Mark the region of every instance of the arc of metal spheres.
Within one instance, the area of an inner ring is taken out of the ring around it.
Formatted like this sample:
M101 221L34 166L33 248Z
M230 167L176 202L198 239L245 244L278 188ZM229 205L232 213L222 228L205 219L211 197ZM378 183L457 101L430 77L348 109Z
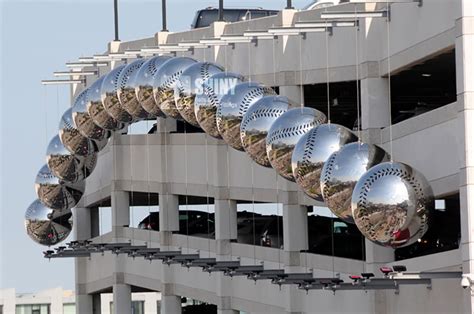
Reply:
M36 242L43 245L54 245L66 239L72 228L72 208L78 204L85 190L85 180L95 168L98 154L106 145L113 132L122 130L131 123L160 116L184 120L193 125L201 128L212 137L221 138L236 150L244 150L254 162L265 167L272 167L285 179L296 182L309 197L325 202L330 210L339 218L349 223L354 223L365 237L377 244L394 248L410 245L425 234L429 226L430 214L434 207L434 198L430 185L423 175L406 164L390 162L388 154L381 147L361 142L348 128L335 124L327 124L326 116L318 110L307 107L297 108L288 98L279 96L270 88L256 82L246 82L242 75L227 72L217 64L197 61L187 57L157 57L142 59L116 67L78 95L70 109L66 110L60 121L59 132L48 145L46 163L38 173L35 184L38 198L28 208L25 217L25 224L28 235Z

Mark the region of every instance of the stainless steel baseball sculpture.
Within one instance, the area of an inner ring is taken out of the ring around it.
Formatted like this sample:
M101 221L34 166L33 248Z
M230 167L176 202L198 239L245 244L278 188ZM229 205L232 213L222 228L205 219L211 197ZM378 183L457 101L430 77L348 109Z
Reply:
M269 131L266 140L266 152L271 165L281 176L290 181L295 181L292 170L291 161L293 151L295 146L300 138L315 126L326 123L327 119L323 113L315 109L306 107L302 107L289 110L276 119Z
M95 124L104 129L113 131L123 129L125 126L125 124L119 121L114 118L106 111L104 105L103 107L101 92L103 82L107 75L101 77L96 81L89 87L88 97L86 106L88 112L92 119Z
M157 81L154 76L161 65L172 57L165 56L155 56L146 61L141 67L136 75L135 80L135 90L136 96L139 102L143 109L147 111L150 115L156 117L160 116L164 116L155 100L153 96L153 89Z
M200 62L190 66L181 74L175 87L174 95L176 106L182 118L193 126L199 127L199 124L196 118L195 111L195 102L196 96L203 93L203 82L210 78L213 75L225 71L222 67L216 64L208 62Z
M313 128L299 139L292 153L292 160L291 162L293 175L297 183L307 195L314 199L323 201L320 185L320 178L323 167L326 161L333 152L337 151L346 144L357 141L357 137L351 131L344 127L336 124L323 124Z
M89 102L89 96L91 92L91 88L87 88L78 95L75 99L72 108L72 118L74 126L82 135L94 141L98 151L107 144L108 139L111 135L111 132L97 125L92 119L87 109L87 106Z
M218 130L221 136L229 145L235 149L243 151L244 149L240 137L240 126L244 115L250 107L256 103L260 99L265 96L271 95L275 95L274 90L259 83L251 82L237 84L233 90L229 90L227 94L223 96L217 110L216 118Z
M235 86L240 83L244 82L244 77L239 74L227 72L221 72L213 75L203 83L203 93L196 95L194 106L196 119L199 125L206 133L215 138L221 138L220 134L217 128L217 123L216 119L217 109L223 96L230 91L235 90Z
M406 164L395 162L386 162L373 167L360 178L354 189L352 197L352 212L355 223L363 235L370 240L380 245L396 248L406 246L415 242L425 234L428 229L430 215L434 207L434 199L432 190L428 182L422 174Z
M95 167L97 159L97 155L93 154L86 156L75 155L65 148L58 135L56 135L50 142L47 149L47 164L52 173L61 180L71 183L75 183L84 179L91 174Z
M55 210L60 210L60 211L72 209L79 201L81 199L85 189L85 185L84 181L80 181L74 184L67 183L54 176L48 166L44 165L37 174L35 182L35 187L38 198L45 206Z
M240 128L240 136L243 147L249 156L258 164L267 167L271 167L271 165L266 152L266 138L272 124L283 114L290 108L290 103L287 97L277 96L265 96L257 101L254 105L250 107L244 116Z
M61 141L66 148L73 154L83 156L87 156L93 154L101 149L105 146L106 142L100 143L101 147L98 146L98 143L94 143L93 141L81 134L81 132L73 126L72 113L72 108L70 108L65 111L60 121L59 128L59 134Z
M329 209L338 217L348 223L354 223L352 215L351 201L352 193L357 182L366 171L378 164L384 162L389 161L389 155L381 148L375 145L357 142L344 145L339 151L335 152L329 157L324 165L320 178L322 196Z
M72 230L72 214L70 210L58 211L44 206L39 200L35 200L28 208L25 215L25 226L27 233L33 241L39 244L47 246L55 245L66 239Z
M153 91L155 101L159 106L161 111L167 116L176 119L181 119L181 116L176 106L174 94L174 90L180 76L188 67L197 62L197 61L191 58L183 57L177 57L169 60L162 64L154 76L155 84Z
M119 79L121 72L125 69L126 65L120 65L108 73L103 81L101 89L101 99L104 107L108 114L115 119L123 123L129 123L133 122L133 118L121 105L118 96L117 92L119 88Z
M146 60L144 59L139 59L127 65L121 72L118 79L118 84L117 95L121 106L127 113L131 115L132 119L135 121L146 119L150 117L150 114L142 108L140 104L135 91L136 83L136 78L137 74L142 66Z

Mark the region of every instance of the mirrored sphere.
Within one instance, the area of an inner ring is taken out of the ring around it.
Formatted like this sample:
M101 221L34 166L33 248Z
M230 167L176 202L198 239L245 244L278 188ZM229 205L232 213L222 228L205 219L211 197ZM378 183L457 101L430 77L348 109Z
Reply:
M287 97L279 96L265 96L257 101L254 105L250 107L244 116L240 128L240 136L243 147L249 156L260 165L267 167L272 167L266 153L266 138L269 130L274 121L290 108L290 103Z
M429 219L434 207L434 201L433 192L426 178L420 173L408 165L397 162L385 162L371 168L362 176L355 186L352 197L352 212L355 223L365 237L377 244L394 248L406 246L415 242L425 234L429 226Z
M345 144L357 141L357 137L348 129L340 125L334 124L322 124L315 127L302 136L296 145L293 151L291 164L294 177L297 183L307 195L314 199L323 201L320 185L320 179L323 166L332 153L339 150Z
M344 145L339 151L335 152L329 157L324 166L320 178L322 195L325 202L329 209L338 217L348 223L354 223L352 215L351 203L352 193L357 182L361 177L365 173L371 168L376 165L383 162L389 161L389 155L381 148L375 145L357 142Z
M140 104L135 91L136 83L136 76L140 69L146 61L145 59L138 59L129 64L122 70L118 79L118 83L119 87L117 93L121 107L128 113L132 116L133 120L137 121L153 117L149 113L142 108Z
M89 98L90 90L91 89L87 88L78 95L75 99L72 108L72 114L73 124L76 129L84 136L94 141L96 145L98 150L104 147L107 143L108 139L111 135L111 132L105 129L98 126L92 119L87 109L87 105L89 102Z
M229 90L222 98L217 110L216 117L217 127L221 136L229 145L235 149L243 151L244 149L240 137L240 126L244 115L250 107L263 97L275 94L274 90L259 83L251 82L245 82L236 85L234 89Z
M321 112L315 109L307 107L301 107L288 110L275 120L268 133L266 140L266 152L271 165L281 176L290 181L295 181L292 171L291 161L293 150L299 139L310 130L314 127L327 121L326 116Z
M244 77L239 74L227 72L222 72L213 75L203 83L203 93L196 95L195 103L194 106L196 119L200 126L206 133L215 138L221 138L220 134L217 128L216 116L218 107L222 98L229 90L234 89L237 84L244 82Z
M96 166L97 158L97 154L93 154L86 156L75 155L65 148L58 135L56 135L50 142L48 146L46 156L47 164L53 175L64 181L71 183L75 183L83 180L90 175Z
M72 113L72 108L70 108L65 111L60 121L59 128L59 135L62 142L65 147L72 153L76 155L85 156L92 154L98 151L104 147L99 147L93 141L81 134L78 129L75 128L73 124ZM105 141L102 145L106 145Z
M153 116L157 117L160 116L164 116L155 100L153 96L153 89L155 86L156 81L154 77L159 67L172 57L166 56L156 56L147 60L142 66L139 70L135 78L135 92L139 102L143 109L145 110Z
M106 74L97 80L89 87L88 98L87 105L86 103L87 110L92 119L95 124L104 129L114 131L122 129L125 127L125 124L113 118L105 109L102 102L102 96L101 91L103 82L106 77Z
M210 78L212 75L223 72L224 68L216 64L208 62L200 62L190 66L181 74L175 87L175 102L178 110L182 118L193 126L199 127L199 124L196 118L195 111L195 99L198 94L203 94L203 82Z
M38 198L45 206L55 210L67 210L75 207L82 197L85 189L85 185L84 181L80 181L74 184L67 183L54 176L48 166L44 165L37 174L35 182L35 188Z
M66 239L69 235L72 229L73 223L72 216L72 212L69 210L60 211L54 210L43 205L39 200L35 200L28 208L25 215L25 226L27 233L33 241L39 244L47 246L55 245Z
M181 119L181 116L176 106L174 95L174 90L180 76L188 67L197 62L196 60L186 57L174 57L162 64L154 76L155 84L153 91L155 101L159 106L161 111L167 116L176 119Z
M118 96L119 83L119 79L121 72L125 69L126 65L120 65L108 73L105 78L102 84L101 89L101 100L105 109L110 116L119 121L125 123L129 123L133 122L133 118L121 105Z

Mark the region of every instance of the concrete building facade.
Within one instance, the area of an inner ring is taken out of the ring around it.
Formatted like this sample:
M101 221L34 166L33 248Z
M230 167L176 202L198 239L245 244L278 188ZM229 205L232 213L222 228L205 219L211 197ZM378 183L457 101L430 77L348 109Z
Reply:
M406 265L408 269L419 271L459 271L471 275L474 260L473 231L473 152L474 64L474 3L469 0L424 0L420 6L417 1L390 4L390 20L373 18L361 19L358 28L334 28L332 33L309 33L304 36L280 36L276 39L232 46L222 46L177 53L200 60L213 61L266 85L279 87L279 92L298 102L304 102L309 95L302 93L303 86L354 81L360 81L361 134L365 142L377 144L392 152L395 160L408 163L426 176L438 198L459 193L460 206L461 244L457 249L396 261L394 251L365 241L365 261L308 253L307 206L325 206L304 195L297 185L277 176L274 169L256 166L246 154L229 148L223 141L213 139L202 133L175 133L176 123L167 119L157 119L157 133L144 135L115 135L100 155L96 170L87 181L86 193L75 212L76 239L91 239L97 242L128 242L166 249L180 250L184 253L199 253L201 257L215 257L219 260L240 260L242 265L256 265L296 272L311 272L318 277L348 276L365 272L377 273L380 266ZM197 268L186 269L179 265L164 265L160 262L107 253L75 259L76 299L79 313L100 313L99 294L112 291L116 313L126 313L130 309L132 291L161 291L161 313L181 313L181 296L217 305L218 313L371 313L474 313L474 301L471 289L462 289L459 278L434 281L432 287L407 286L396 293L381 291L312 291L306 292L293 285L278 286L267 281L254 282L244 277L230 278L219 272L208 274ZM390 126L390 77L450 51L455 52L456 101ZM135 41L110 43L108 53L172 43L218 37L223 34L240 34L248 30L265 30L277 26L290 26L299 21L317 21L325 10L356 11L354 4L349 3L322 10L300 11L284 10L277 16L230 24L216 22L211 27L177 33L158 33L153 37ZM237 202L252 201L281 205L283 209L283 249L237 244ZM216 230L213 240L178 234L179 197L183 195L205 198L210 197L214 200ZM160 232L141 230L130 224L130 210L134 193L158 193L160 212ZM100 207L105 201L110 203L112 210L112 232L99 235ZM386 8L386 3L358 4L357 10L375 10ZM86 87L95 79L88 78Z

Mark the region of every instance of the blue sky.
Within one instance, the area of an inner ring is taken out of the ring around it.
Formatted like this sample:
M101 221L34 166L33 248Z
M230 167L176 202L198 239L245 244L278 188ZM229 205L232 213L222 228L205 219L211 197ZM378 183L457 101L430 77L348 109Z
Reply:
M40 80L52 78L52 71L65 70L65 62L104 51L109 41L113 39L113 27L112 0L56 0L44 1L0 0L0 70L0 120L1 133L0 180L0 288L15 288L20 292L33 292L43 289L59 286L70 289L74 288L74 269L72 260L56 260L49 262L41 257L44 248L32 242L25 233L23 216L27 207L35 198L34 185L35 175L45 161L46 144L56 134L60 115L70 106L69 89L65 86L41 86ZM161 28L161 0L121 0L120 5L120 36L123 41L151 36ZM218 1L184 0L168 0L168 12L169 30L176 31L188 29L196 10L209 6L217 6ZM227 7L261 7L281 10L286 4L286 0L225 1ZM135 223L146 213L147 209L137 211ZM295 7L302 7L310 1L294 1Z

